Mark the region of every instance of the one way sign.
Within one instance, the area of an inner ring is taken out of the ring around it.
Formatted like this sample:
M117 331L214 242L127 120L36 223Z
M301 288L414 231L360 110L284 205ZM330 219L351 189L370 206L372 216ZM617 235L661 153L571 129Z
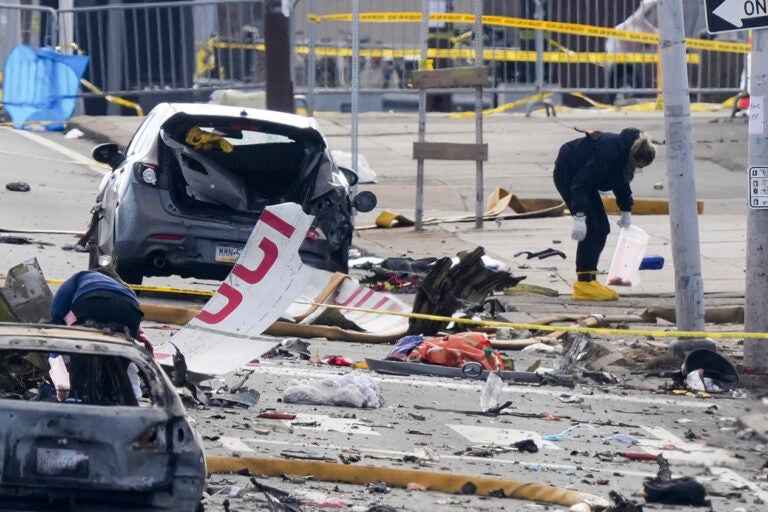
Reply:
M710 33L714 33L744 30L766 27L768 26L768 0L705 0L707 28Z

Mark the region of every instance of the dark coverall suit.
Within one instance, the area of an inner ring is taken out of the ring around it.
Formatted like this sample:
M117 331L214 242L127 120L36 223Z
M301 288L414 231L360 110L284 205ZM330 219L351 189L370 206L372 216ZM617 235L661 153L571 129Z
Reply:
M631 211L633 203L632 192L629 184L635 172L630 162L630 151L632 144L639 138L641 131L634 128L626 128L620 134L593 132L563 144L555 161L554 182L556 187L572 214L583 212L586 216L587 233L585 239L578 243L576 258L576 273L596 271L599 258L610 232L609 223L599 191L612 191L615 196L617 204L621 211Z

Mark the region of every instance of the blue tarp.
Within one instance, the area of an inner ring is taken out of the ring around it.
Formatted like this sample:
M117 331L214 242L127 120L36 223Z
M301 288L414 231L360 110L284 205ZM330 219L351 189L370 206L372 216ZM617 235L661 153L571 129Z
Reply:
M30 125L25 123L40 122L46 130L55 131L64 129L64 122L70 118L75 109L80 81L88 64L89 57L80 55L63 55L50 48L37 48L21 45L15 47L8 56L5 63L3 85L3 105L17 129L24 129Z

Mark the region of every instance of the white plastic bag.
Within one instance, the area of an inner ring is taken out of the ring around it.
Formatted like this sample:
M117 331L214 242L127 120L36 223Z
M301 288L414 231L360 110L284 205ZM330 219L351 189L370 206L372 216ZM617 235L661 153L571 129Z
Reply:
M321 380L313 379L297 380L291 379L283 393L283 400L288 403L331 405L365 408L377 408L381 407L380 390L378 382L366 376L352 373Z
M50 369L49 374L56 390L56 395L59 402L63 401L68 398L70 390L70 376L63 356L59 355L52 355L48 358Z
M503 380L497 372L489 372L486 382L481 395L481 408L484 412L497 407L500 405L500 400L503 387Z
M633 224L626 228L621 228L616 248L608 274L607 284L614 286L634 286L640 283L640 279L639 268L642 262L648 244L649 236L646 232L637 226Z
M370 166L366 158L362 154L358 153L358 166L357 170L358 178L358 183L377 183L377 174ZM337 165L345 168L352 169L352 153L339 150L332 150L331 153L333 158Z

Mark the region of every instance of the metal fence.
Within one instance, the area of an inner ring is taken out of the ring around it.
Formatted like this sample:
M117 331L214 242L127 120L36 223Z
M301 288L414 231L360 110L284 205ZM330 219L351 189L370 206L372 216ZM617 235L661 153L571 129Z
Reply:
M44 7L0 3L0 64L4 63L8 55L14 47L21 44L33 47L52 46L56 44L58 31L56 11L50 8Z
M215 89L263 89L265 78L262 0L205 0L132 4L115 4L55 10L14 4L0 4L0 63L14 45L59 46L64 51L81 51L91 58L85 78L107 93L141 102L146 108L164 99L205 101ZM610 102L659 92L658 47L653 38L658 26L655 0L483 0L483 61L490 71L489 103L501 104L518 94L540 91L560 93L579 91L598 101ZM419 66L422 39L420 31L422 0L360 0L361 18L355 29L349 0L294 0L291 20L294 51L290 65L296 91L319 99L322 95L344 99L350 90L353 64L363 76L377 65L384 69L385 81L361 83L368 95L416 96L409 86L411 72ZM747 46L730 34L731 40L714 40L705 34L703 1L683 0L689 45L688 60L691 91L702 101L720 101L744 88L742 74ZM474 63L474 0L430 0L429 57L436 68ZM106 105L96 92L82 90L88 113L117 113L121 107ZM360 62L352 63L352 33L360 33Z
M205 101L212 90L236 87L253 87L263 83L263 43L260 39L262 14L262 2L210 0L206 2L184 1L80 7L58 11L61 25L70 27L61 43L64 47L71 42L92 59L85 78L109 94L132 98L148 107L153 103L168 99L194 101ZM94 100L95 93L84 92L85 101Z
M502 97L505 90L526 91L581 92L609 101L658 93L660 88L658 44L652 39L658 31L657 0L525 0L487 1L483 2L484 22L483 31L484 61L492 78L490 89ZM699 0L683 0L686 37L690 38L688 61L691 91L702 101L720 101L744 88L742 74L747 47L745 33L718 35L716 40L706 33L704 3ZM348 88L351 65L349 51L352 20L349 16L349 2L341 0L305 0L297 5L296 19L299 27L295 35L307 46L297 45L297 51L317 56L315 69L304 67L305 79L321 89ZM411 71L417 66L420 46L418 16L423 2L415 0L361 0L361 68L380 56L391 57L402 87L407 87ZM429 40L430 52L437 67L465 65L474 61L473 0L433 1ZM301 23L310 17L314 22Z

